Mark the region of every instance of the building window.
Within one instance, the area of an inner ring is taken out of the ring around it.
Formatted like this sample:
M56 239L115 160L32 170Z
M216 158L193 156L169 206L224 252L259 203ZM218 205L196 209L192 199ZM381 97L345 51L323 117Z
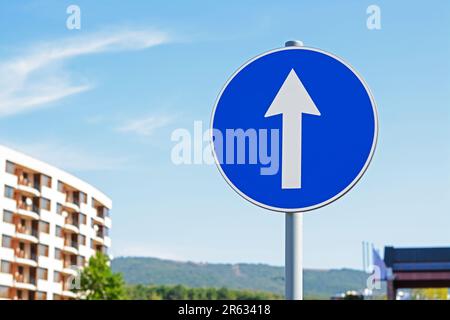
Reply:
M1 261L1 263L0 272L3 273L10 274L11 272L11 263L7 261Z
M64 191L64 184L60 181L58 181L57 190L60 192L64 193L65 189Z
M59 203L57 203L57 211L56 209L57 213L58 214L60 214L61 215L63 211L63 206Z
M41 198L40 201L40 205L41 209L43 209L49 211L50 211L51 206L50 208L51 203L50 205L50 200L49 200L45 198Z
M41 185L46 187L51 188L51 177L50 177L46 175L42 174L41 177Z
M55 249L54 255L56 260L62 260L62 251L60 249L56 248Z
M54 271L54 282L56 283L60 283L62 280L62 276L60 272L56 271Z
M48 257L49 253L49 248L48 246L43 244L39 244L38 247L38 252L39 256L41 256Z
M83 256L78 256L77 259L78 260L77 263L78 266L83 267L85 264L85 257Z
M46 292L38 291L36 293L36 299L39 300L47 300L47 296Z
M7 299L9 298L9 287L4 286L0 286L0 298Z
M3 213L3 222L12 224L13 222L13 212L6 210L4 210Z
M7 198L14 199L14 188L6 185L5 186L4 196Z
M43 280L48 280L48 270L44 268L37 268L37 278Z
M80 203L82 203L86 204L87 202L87 197L86 193L80 191L79 193L79 197Z
M50 224L47 222L43 221L39 221L39 231L43 233L49 234Z
M9 161L6 161L6 172L11 174L15 174L16 165L13 163Z
M85 236L80 234L79 237L79 244L85 246L86 244L86 238Z
M11 248L12 246L12 238L8 236L4 235L2 237L2 247L7 248Z
M62 239L63 235L62 228L60 226L56 226L55 233L55 234L57 237L61 237Z
M79 214L80 224L85 225L86 225L87 221L87 218L85 214L81 213Z
M104 236L109 237L109 228L105 227L103 228L104 232Z

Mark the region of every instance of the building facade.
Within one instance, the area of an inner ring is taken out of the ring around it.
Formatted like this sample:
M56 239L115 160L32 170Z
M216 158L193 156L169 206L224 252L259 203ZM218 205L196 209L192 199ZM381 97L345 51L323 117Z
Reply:
M47 300L72 299L77 297L70 289L76 282L77 273L98 250L106 254L111 244L109 236L111 221L109 214L112 202L106 195L87 183L65 172L43 162L10 149L0 146L0 299L22 299Z

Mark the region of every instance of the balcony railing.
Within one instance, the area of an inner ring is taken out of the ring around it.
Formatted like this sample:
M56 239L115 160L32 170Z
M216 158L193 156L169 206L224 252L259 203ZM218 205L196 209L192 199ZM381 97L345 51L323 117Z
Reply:
M104 237L104 231L100 229L96 231L96 236L103 239Z
M24 202L19 200L18 203L18 208L24 210L33 212L39 214L40 210L38 205L34 204L30 205L28 205Z
M29 173L27 177L22 173L19 173L18 176L18 184L21 185L33 188L39 191L40 191L41 188L40 183L40 179L37 178L32 175L34 174Z
M63 267L69 269L73 267L76 267L77 265L77 259L73 260L69 258L65 258L63 261Z
M99 253L107 254L107 248L104 246L97 246L96 248L96 252L101 252Z
M32 276L26 276L23 274L15 274L14 277L14 279L16 282L29 284L36 285L36 278Z
M64 243L65 246L70 247L77 249L78 249L79 245L78 242L70 239L66 239Z
M80 204L79 196L76 193L72 192L66 192L66 201L67 203L71 203L76 205L79 206Z
M30 260L37 261L37 254L34 252L22 250L21 251L18 247L15 252L15 256L22 259L28 259Z
M65 219L65 224L72 225L76 227L79 227L79 220L76 218L70 217L70 216Z
M39 232L38 229L34 228L29 228L23 225L16 225L16 232L23 234L30 235L35 236L33 237L38 237Z
M97 207L97 217L102 218L108 217L109 215L109 211L106 207L100 206L101 207Z

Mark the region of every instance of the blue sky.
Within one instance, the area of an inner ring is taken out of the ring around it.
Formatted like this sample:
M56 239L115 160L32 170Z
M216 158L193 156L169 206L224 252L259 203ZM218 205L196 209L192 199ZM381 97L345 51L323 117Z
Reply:
M0 143L28 153L65 169L97 186L113 199L113 254L154 256L184 260L219 262L264 262L281 266L284 261L284 218L282 214L267 212L244 201L228 187L215 167L206 165L176 166L171 162L170 152L174 144L169 137L175 128L192 129L194 120L202 120L207 127L215 99L225 81L246 60L265 51L282 46L288 39L300 39L307 45L335 53L355 67L370 86L378 105L380 130L378 148L369 170L359 184L343 198L329 206L305 215L305 266L310 268L361 267L361 241L371 241L380 249L386 244L402 246L449 244L450 139L450 2L435 1L413 4L409 1L287 1L282 3L270 1L213 1L130 1L22 1L2 3L0 14ZM81 7L81 30L67 30L66 25L66 7L75 3ZM366 25L366 9L371 3L381 7L381 30L367 30Z

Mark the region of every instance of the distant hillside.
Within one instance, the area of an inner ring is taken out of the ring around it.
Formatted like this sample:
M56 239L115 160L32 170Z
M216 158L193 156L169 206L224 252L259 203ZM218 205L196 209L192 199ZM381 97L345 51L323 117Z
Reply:
M120 257L112 260L112 269L123 274L126 282L130 284L161 284L170 285L181 284L191 287L227 287L233 289L247 289L269 291L278 294L284 294L284 268L262 264L209 264L163 260L155 258ZM335 294L349 290L362 290L365 286L367 275L361 271L349 269L342 269L338 270L304 270L304 290L305 296L311 296L327 298Z

